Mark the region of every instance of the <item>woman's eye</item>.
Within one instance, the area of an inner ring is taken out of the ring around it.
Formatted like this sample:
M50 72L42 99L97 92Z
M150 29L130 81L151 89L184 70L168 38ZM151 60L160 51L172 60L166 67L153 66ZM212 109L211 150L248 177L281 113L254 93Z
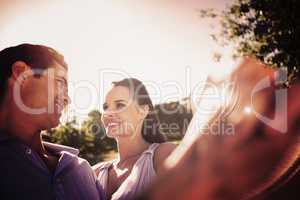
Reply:
M125 107L125 104L119 103L117 103L116 106L117 109L121 109Z
M108 106L107 105L103 105L103 109L104 111L108 109Z

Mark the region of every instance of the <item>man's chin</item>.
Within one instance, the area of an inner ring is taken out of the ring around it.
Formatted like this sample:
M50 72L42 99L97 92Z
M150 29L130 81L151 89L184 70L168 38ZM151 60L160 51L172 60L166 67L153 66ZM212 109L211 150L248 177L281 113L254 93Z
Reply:
M49 128L48 126L49 129L53 128L57 128L55 127L59 126L60 122L59 118L60 120L60 117L55 116L57 117L51 117L53 118L49 119L49 125L48 123Z

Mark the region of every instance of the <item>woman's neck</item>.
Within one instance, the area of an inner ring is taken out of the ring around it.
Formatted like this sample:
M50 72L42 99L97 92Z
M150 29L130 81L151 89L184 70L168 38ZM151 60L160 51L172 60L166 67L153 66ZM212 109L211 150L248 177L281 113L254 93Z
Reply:
M121 162L128 159L132 157L135 157L139 155L145 151L150 145L151 144L147 142L140 136L140 137L138 136L134 138L129 137L119 138L117 140L118 144L119 160Z

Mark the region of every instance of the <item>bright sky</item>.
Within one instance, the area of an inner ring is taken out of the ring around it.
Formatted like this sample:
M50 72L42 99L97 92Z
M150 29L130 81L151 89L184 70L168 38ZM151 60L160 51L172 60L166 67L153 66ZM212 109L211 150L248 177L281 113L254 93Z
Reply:
M212 30L207 21L200 19L197 9L213 7L221 10L231 0L141 0L137 1L131 0L105 0L85 1L51 0L42 2L35 0L19 1L0 0L0 49L25 42L41 44L53 47L64 55L69 66L70 96L72 100L71 110L79 119L85 117L90 110L101 107L105 94L109 88L111 82L130 76L137 78L145 82L155 103L178 100L189 95L192 89L199 83L204 81L208 74L219 78L229 73L236 64L227 56L219 63L214 62L212 58L213 52L219 49L210 37ZM218 50L226 54L229 50Z

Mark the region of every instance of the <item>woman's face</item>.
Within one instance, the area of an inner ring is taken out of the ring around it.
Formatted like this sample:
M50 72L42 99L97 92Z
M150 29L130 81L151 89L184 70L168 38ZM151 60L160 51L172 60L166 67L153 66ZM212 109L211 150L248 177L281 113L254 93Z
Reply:
M105 101L103 105L103 111L102 120L105 127L107 136L115 138L118 137L134 136L134 134L141 132L141 128L143 121L148 113L148 106L139 106L136 101L131 98L130 92L128 88L123 86L113 86L106 96Z

